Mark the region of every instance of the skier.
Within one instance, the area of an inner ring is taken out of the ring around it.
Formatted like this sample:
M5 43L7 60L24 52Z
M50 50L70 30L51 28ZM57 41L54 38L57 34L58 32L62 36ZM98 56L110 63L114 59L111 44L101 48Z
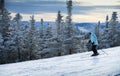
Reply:
M99 55L98 50L97 52L98 41L96 35L94 33L90 32L89 34L90 38L89 43L93 44L92 45L92 49L93 53L91 56L95 56Z

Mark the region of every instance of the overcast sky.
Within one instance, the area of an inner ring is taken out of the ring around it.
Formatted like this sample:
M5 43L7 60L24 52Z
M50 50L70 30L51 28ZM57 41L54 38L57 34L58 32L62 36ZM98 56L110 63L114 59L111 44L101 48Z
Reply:
M21 13L23 17L23 20L29 20L31 15L35 15L35 17L36 21L40 21L41 17L42 18L47 21L55 21L58 9L59 10L61 10L61 14L64 16L64 20L66 15L67 15L66 0L6 0L6 8L12 13L11 16L12 14L13 18L16 13ZM76 22L96 22L100 20L101 21L105 21L106 14L107 15L109 15L111 17L112 12L114 11L118 12L119 15L118 15L120 19L120 0L72 0L73 2L73 21Z

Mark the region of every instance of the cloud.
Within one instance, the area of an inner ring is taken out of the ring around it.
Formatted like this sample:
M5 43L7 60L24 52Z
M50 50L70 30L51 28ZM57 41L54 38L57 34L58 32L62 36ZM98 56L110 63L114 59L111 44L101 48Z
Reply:
M59 1L47 1L43 0L45 1L41 0L30 0L28 1L24 0L18 1L20 0L13 0L15 1L11 0L12 1L9 0L7 1L6 2L6 8L7 8L12 12L18 12L28 14L34 14L41 13L50 12L54 13L52 12L57 12L59 10L65 11L65 9L64 8L66 7L65 4L66 6L65 2Z
M111 9L111 10L115 9L119 10L120 9L120 5L115 5L117 6L112 5L110 6L76 6L72 8L74 8L73 11L74 9L73 13L76 14L89 14L91 11L96 10L100 11L100 10L104 11L102 10ZM94 12L93 11L93 13L94 13Z
M38 18L45 18L45 20L51 21L56 19L57 11L60 10L61 10L62 15L65 17L67 13L66 2L66 0L6 0L6 7L11 13L15 13L14 14L19 12L20 13L24 16L24 20L29 20L29 16L33 14L35 14L35 18L38 20L41 20ZM120 8L120 5L114 4L104 5L105 3L101 5L102 4L97 5L97 2L95 5L90 1L87 2L87 0L84 1L80 0L73 0L73 20L76 21L91 21L102 20L102 19L104 20L105 15L106 15L114 11L118 12Z
M120 3L120 0L116 2Z
M6 0L6 8L8 8L8 10L15 13L20 12L18 13L29 14L36 14L49 13L47 12L52 13L57 13L58 10L61 10L63 14L64 13L65 13L67 12L66 3L65 1L59 0L28 0L30 1L24 0ZM105 6L107 5L103 6L105 5L99 6L95 6L91 5L93 6L88 6L87 3L89 4L89 2L85 3L86 2L76 1L74 2L73 3L73 13L76 14L89 14L88 10L89 11L90 11L98 9L120 9L120 5L116 5L112 6L114 5L109 6L111 5L107 6L109 5Z

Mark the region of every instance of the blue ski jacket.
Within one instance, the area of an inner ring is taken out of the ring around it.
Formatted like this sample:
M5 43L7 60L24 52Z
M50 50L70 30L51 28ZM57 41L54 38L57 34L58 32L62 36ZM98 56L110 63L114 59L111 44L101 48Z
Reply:
M90 39L93 44L94 42L94 45L98 45L98 41L96 35L93 33L91 33Z

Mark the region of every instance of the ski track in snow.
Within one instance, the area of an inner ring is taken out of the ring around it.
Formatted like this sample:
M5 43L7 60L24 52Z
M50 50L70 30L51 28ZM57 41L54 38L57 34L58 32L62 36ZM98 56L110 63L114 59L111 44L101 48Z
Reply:
M90 56L92 53L93 52L88 52L75 54L71 55L64 56L51 58L45 59L36 60L23 62L17 63L8 64L0 65L0 76L120 76L120 47L113 47L115 48L103 49L103 50L108 53L108 55L103 52L100 49L99 51L100 55L94 57L90 57Z

